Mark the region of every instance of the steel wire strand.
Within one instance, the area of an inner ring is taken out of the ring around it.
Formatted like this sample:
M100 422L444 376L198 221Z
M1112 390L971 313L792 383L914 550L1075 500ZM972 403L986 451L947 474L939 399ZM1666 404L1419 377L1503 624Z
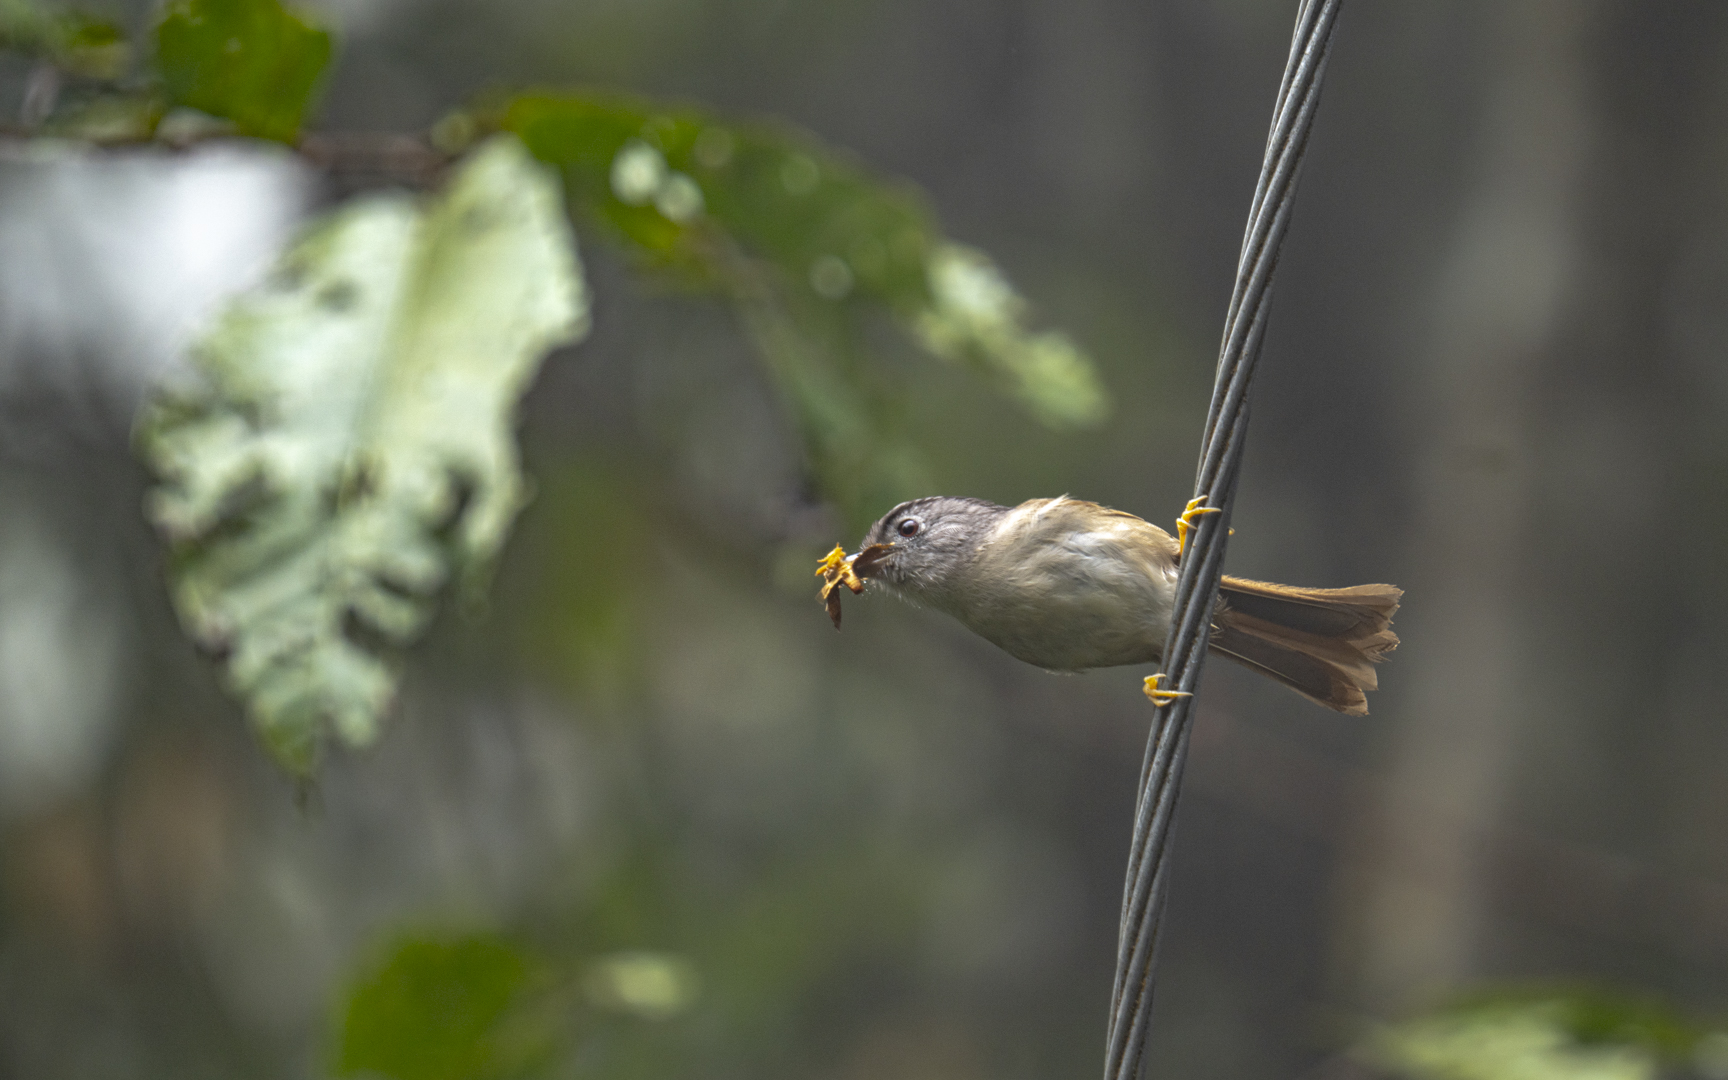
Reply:
M1340 0L1304 0L1299 7L1291 47L1250 212L1222 339L1219 365L1198 466L1195 493L1221 512L1203 516L1188 537L1164 660L1166 688L1193 694L1203 667L1246 432L1249 390L1263 340L1275 273L1327 63ZM1156 708L1143 762L1125 884L1104 1080L1136 1080L1142 1064L1168 879L1167 854L1189 737L1193 698L1186 696Z
M1173 620L1177 624L1177 631L1171 635L1172 647L1166 649L1168 658L1186 654L1185 645L1198 631L1201 618L1209 616L1209 607L1177 607ZM1260 334L1265 325L1266 303L1258 302L1245 336L1238 340L1233 327L1226 332L1225 355L1241 355L1245 352L1257 353ZM1155 751L1168 751L1170 744L1163 733L1149 741L1147 761L1143 763L1140 794L1144 809L1145 785L1149 777L1166 775L1169 769L1167 755ZM1130 899L1135 893L1142 841L1147 825L1137 814L1135 843L1131 849L1129 870L1124 901L1124 925L1138 913ZM1203 456L1197 490L1203 491L1219 474L1223 462L1218 457L1232 440L1209 440ZM1251 228L1247 243L1259 249L1263 257L1246 276L1253 294L1264 300L1269 273L1258 231ZM1240 364L1232 369L1233 378L1223 384L1223 394L1214 394L1214 409L1223 400L1241 400L1245 391L1248 368ZM1227 498L1222 514L1209 516L1227 520L1231 506ZM1209 553L1213 548L1196 543L1193 551ZM1179 588L1188 593L1192 592L1191 586L1179 583ZM1286 199L1283 217L1288 217L1288 203ZM1233 484L1227 496L1233 499ZM1210 577L1215 584L1217 577L1215 572ZM1164 720L1165 715L1161 710L1159 717Z

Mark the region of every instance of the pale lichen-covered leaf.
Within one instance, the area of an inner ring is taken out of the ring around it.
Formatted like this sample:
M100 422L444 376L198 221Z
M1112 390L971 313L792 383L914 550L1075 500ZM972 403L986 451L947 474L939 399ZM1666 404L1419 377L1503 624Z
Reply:
M437 594L455 573L479 574L500 546L525 496L511 430L515 403L549 348L575 340L586 328L586 300L556 181L510 136L501 136L473 152L430 206L398 194L357 199L314 226L282 259L265 284L233 300L195 350L200 383L163 395L149 407L141 432L142 449L163 482L152 496L152 517L175 545L174 592L182 618L196 639L226 655L229 679L278 756L295 769L308 768L324 724L353 746L372 740L396 682L386 651L412 641L430 617Z

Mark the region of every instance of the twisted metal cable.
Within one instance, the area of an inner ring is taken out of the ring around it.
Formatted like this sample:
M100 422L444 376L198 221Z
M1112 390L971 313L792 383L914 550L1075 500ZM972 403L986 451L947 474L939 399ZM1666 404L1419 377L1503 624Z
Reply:
M1195 493L1223 512L1201 516L1183 556L1170 633L1164 656L1165 688L1192 694L1197 687L1208 643L1248 418L1248 391L1260 352L1271 296L1271 287L1324 74L1340 0L1301 0L1290 53L1278 96L1264 160L1252 205L1225 325L1217 375L1202 446ZM1119 930L1119 943L1104 1080L1137 1080L1141 1069L1168 878L1169 837L1187 749L1193 698L1187 696L1157 708L1144 757Z

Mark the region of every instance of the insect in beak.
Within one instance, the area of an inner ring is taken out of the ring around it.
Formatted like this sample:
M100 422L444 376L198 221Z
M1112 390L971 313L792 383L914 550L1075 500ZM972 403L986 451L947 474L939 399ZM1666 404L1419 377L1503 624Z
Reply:
M864 585L862 578L878 568L891 551L892 543L870 545L852 556L846 555L842 546L837 545L819 564L815 574L825 580L819 596L838 631L841 621L840 587L844 586L855 594L863 593Z

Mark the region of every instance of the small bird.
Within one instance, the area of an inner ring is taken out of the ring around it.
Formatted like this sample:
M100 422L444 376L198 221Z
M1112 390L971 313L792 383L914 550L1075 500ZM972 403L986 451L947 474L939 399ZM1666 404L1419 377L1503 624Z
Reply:
M844 577L855 592L871 581L906 600L947 613L981 636L1023 661L1057 673L1162 660L1186 534L1196 516L1217 511L1196 498L1178 521L1178 537L1131 514L1064 496L1031 500L1012 508L968 497L928 497L901 503L871 527L858 554L841 565L829 556L826 600ZM1214 612L1210 650L1273 678L1320 705L1351 715L1367 714L1365 692L1378 686L1374 665L1399 644L1389 625L1403 592L1384 583L1337 589L1301 588L1224 576ZM1153 675L1145 689L1156 702L1170 699ZM829 602L838 625L838 595Z

